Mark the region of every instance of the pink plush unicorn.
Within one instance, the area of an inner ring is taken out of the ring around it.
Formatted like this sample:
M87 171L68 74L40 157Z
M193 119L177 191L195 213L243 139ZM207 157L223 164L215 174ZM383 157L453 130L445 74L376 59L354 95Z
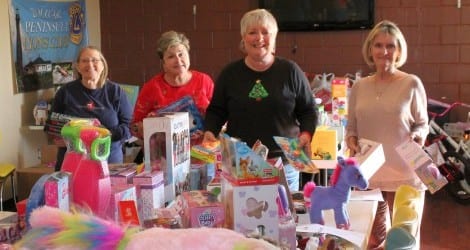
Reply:
M55 208L44 206L33 211L30 220L32 228L23 236L22 240L14 245L14 249L29 249L94 250L160 250L176 249L207 250L222 250L226 249L239 250L269 250L280 249L266 241L250 238L231 230L222 228L201 228L179 229L152 228L142 231L138 228L124 227L90 214L65 212Z
M354 158L343 159L342 157L338 157L338 162L334 172L330 180L330 186L316 186L314 182L309 182L304 185L304 196L306 200L306 204L310 203L309 214L311 223L324 224L323 215L323 210L332 209L334 210L334 216L337 228L345 229L349 229L350 224L346 206L349 200L350 196L351 187L356 187L362 189L366 189L368 186L368 181L364 178L358 165Z

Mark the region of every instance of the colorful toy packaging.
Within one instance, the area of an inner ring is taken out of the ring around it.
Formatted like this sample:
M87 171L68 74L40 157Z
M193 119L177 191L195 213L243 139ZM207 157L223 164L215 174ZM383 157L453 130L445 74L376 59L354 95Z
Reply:
M107 218L108 218L115 221L115 222L123 222L121 221L120 221L119 208L119 202L122 201L134 201L136 206L137 206L137 200L136 187L132 185L127 184L124 184L120 185L112 185L110 202L108 210L108 214Z
M133 177L133 183L136 187L139 213L142 220L150 219L154 217L154 211L155 209L164 207L165 202L164 185L164 177L162 171L154 171L152 172L144 172L137 175Z
M205 190L195 190L195 191L182 192L183 204L183 214L181 215L183 227L187 228L208 227L224 227L224 222L225 214L223 204L217 200L217 197L211 193Z
M70 192L69 188L71 177L69 173L65 172L55 172L46 180L44 188L45 198L45 205L56 207L64 211L69 211L70 207Z
M185 191L189 190L189 182L187 178L189 172L190 162L190 138L188 113L183 112L179 113L169 113L162 116L145 118L143 121L144 135L144 161L146 172L158 171L162 171L164 175L165 198L165 202L171 202L178 195Z
M259 155L252 150L246 143L234 138L232 138L225 134L220 137L223 160L222 175L236 185L261 185L278 183L279 179L279 169L268 163Z

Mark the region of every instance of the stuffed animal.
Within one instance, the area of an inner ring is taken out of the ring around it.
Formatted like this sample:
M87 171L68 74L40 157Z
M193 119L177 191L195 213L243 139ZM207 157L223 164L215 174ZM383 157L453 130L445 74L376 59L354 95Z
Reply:
M346 206L349 200L350 196L351 187L356 187L362 189L368 188L368 181L363 176L355 158L344 159L341 157L337 157L338 162L330 180L330 186L316 186L314 182L310 182L306 183L303 190L306 203L310 202L310 208L308 209L311 223L324 224L323 215L323 210L332 209L334 210L334 216L337 228L344 229L350 229L350 224Z
M139 250L146 249L159 250L175 249L208 250L214 249L250 250L254 249L263 250L273 250L279 248L263 240L248 238L241 234L225 228L205 228L169 229L156 227L141 231L136 227L121 226L117 224L83 212L65 212L55 208L44 206L33 211L30 219L31 229L24 235L22 239L14 245L14 249L50 249L73 250L85 249L90 250Z

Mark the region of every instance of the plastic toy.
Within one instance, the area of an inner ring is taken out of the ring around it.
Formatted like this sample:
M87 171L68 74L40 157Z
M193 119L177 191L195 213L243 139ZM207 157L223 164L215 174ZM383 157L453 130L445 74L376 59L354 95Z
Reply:
M311 223L324 224L323 214L323 210L332 209L334 210L334 216L337 228L349 230L350 224L346 206L350 197L351 187L356 187L362 189L368 188L368 181L364 178L358 165L354 158L343 159L342 157L338 157L338 162L330 180L330 186L326 187L320 186L316 186L314 182L309 182L305 184L303 191L306 198L306 203L310 202L309 214Z
M65 212L55 208L44 206L33 211L31 218L31 229L23 236L22 240L13 245L14 249L59 249L64 250L68 249L111 250L172 249L213 250L249 250L254 249L273 250L279 248L265 241L246 237L242 234L225 228L209 228L169 229L156 227L141 231L136 227L127 227L118 225L113 222L96 217L90 214Z
M49 103L48 105L47 101L41 100L37 102L33 109L33 115L35 119L35 125L45 125L48 116L49 108Z
M105 216L111 193L111 185L107 160L110 152L111 138L109 130L99 126L95 126L95 123L85 120L73 120L63 127L61 133L68 143L68 150L64 158L61 170L71 173L71 191L73 202L78 205L90 208L96 214L100 216Z

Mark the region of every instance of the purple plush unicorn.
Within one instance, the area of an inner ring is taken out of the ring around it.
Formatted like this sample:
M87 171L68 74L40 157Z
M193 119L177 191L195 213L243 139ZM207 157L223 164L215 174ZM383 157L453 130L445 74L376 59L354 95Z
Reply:
M324 224L323 214L322 210L333 209L334 211L334 216L337 228L345 229L349 229L350 225L349 218L346 206L350 197L351 187L356 187L360 189L366 189L368 186L368 181L363 176L355 159L353 158L343 159L342 157L338 157L337 165L330 179L330 186L316 186L314 182L309 182L304 185L304 196L307 202L310 198L310 205L309 214L311 223Z

